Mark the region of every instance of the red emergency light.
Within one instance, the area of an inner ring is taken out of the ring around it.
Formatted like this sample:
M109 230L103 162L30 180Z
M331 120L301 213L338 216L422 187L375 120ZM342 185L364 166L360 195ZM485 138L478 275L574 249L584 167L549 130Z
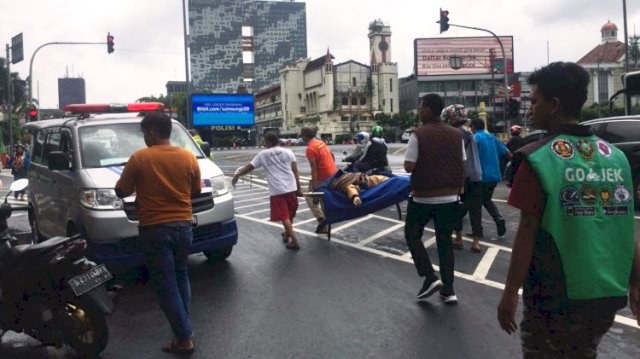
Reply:
M79 114L83 114L92 113L96 114L103 113L115 113L138 112L166 111L166 107L163 103L155 102L144 102L142 103L118 104L76 104L68 105L63 107L63 111Z

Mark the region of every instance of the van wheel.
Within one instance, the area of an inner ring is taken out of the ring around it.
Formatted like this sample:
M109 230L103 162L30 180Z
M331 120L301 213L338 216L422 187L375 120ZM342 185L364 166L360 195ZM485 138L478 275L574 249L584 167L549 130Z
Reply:
M34 214L33 209L29 209L28 214L28 218L31 229L32 235L32 239L34 243L39 243L45 240L46 240L46 238L40 234L38 227L37 221Z
M209 250L203 251L204 254L207 258L210 263L214 263L219 262L224 260L231 255L233 249L233 245L229 247L220 249Z

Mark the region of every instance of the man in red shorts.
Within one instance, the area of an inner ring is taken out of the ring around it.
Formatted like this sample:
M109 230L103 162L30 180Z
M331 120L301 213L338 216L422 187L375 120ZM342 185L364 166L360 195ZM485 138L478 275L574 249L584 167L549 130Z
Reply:
M250 163L238 169L234 175L232 182L234 186L239 178L257 168L264 168L267 178L270 196L271 221L281 221L285 230L282 234L282 239L286 244L286 248L295 250L300 248L292 225L298 206L298 201L297 196L302 197L296 160L294 153L289 149L278 146L279 142L278 136L274 132L269 132L264 135L264 142L267 149L260 152L252 159Z

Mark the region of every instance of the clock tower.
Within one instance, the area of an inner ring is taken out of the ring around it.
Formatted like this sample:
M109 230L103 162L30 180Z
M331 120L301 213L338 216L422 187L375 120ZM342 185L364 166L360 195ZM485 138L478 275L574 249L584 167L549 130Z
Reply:
M382 20L378 19L371 22L369 25L370 54L372 105L374 114L382 112L391 114L399 112L399 105L398 72L397 63L392 62L391 53L391 33L390 26L384 24Z
M370 40L370 65L385 63L391 63L391 48L390 44L391 36L390 26L386 26L382 21L378 19L370 23L368 36Z

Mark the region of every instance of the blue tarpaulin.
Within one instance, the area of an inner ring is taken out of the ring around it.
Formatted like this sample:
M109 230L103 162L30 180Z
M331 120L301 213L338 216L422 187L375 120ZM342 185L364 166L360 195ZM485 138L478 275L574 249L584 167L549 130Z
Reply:
M335 223L360 217L373 213L408 199L410 194L410 178L406 176L401 176L389 175L389 179L376 186L366 189L360 190L360 196L362 203L359 207L355 207L352 202L344 192L331 189L325 186L334 178L342 174L342 171L338 171L334 177L326 181L324 185L316 189L324 193L324 213L328 224Z

